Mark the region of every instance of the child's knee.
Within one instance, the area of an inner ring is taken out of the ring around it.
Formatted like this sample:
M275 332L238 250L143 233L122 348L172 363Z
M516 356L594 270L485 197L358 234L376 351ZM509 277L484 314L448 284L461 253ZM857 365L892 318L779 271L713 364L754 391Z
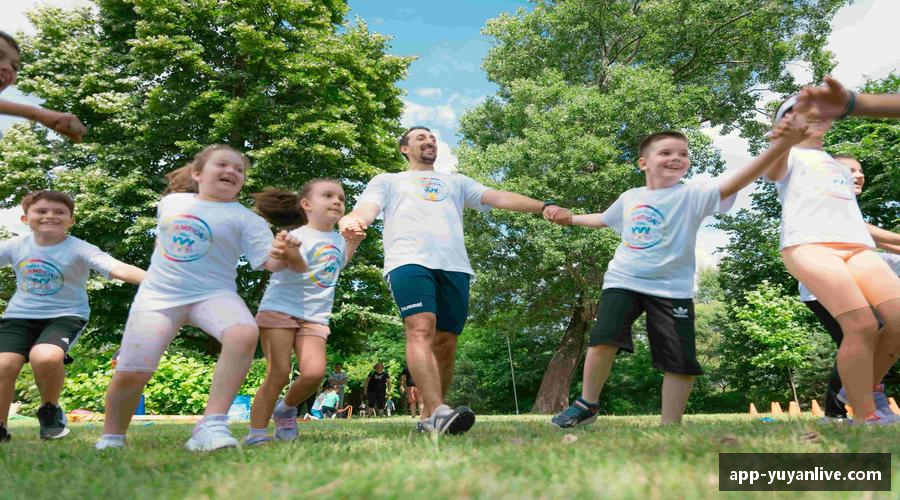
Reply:
M14 378L18 376L25 362L25 358L20 355L12 353L3 353L0 357L0 379Z
M618 346L605 344L601 344L597 345L588 347L590 352L594 355L599 356L605 358L615 358L615 357L620 349Z
M54 367L58 365L62 365L65 359L65 353L62 348L51 344L40 344L33 346L29 353L29 360L33 368L39 370L42 368L47 368Z
M121 389L126 389L141 388L149 382L153 375L153 372L125 371L116 371L112 383L110 385L110 391L112 391L114 387Z
M841 314L836 319L840 325L844 335L844 342L849 338L858 337L862 337L862 341L869 341L874 342L875 335L878 331L878 323L874 315L869 308L861 308Z
M259 332L257 325L234 325L224 331L222 337L222 344L231 348L245 350L255 350L258 342Z

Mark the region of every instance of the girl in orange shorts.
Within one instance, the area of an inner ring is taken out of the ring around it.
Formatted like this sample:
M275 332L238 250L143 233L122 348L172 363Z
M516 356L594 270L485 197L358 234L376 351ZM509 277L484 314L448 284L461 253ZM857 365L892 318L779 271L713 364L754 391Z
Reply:
M895 423L893 416L876 410L871 391L894 363L900 350L900 280L874 251L875 243L863 218L855 197L850 169L823 151L823 138L833 121L821 117L814 108L797 117L806 123L809 135L769 170L767 178L775 182L782 207L781 232L781 254L787 270L810 290L841 326L845 336L838 353L838 369L850 403L865 423ZM792 97L779 106L776 121L792 113L796 98ZM877 310L885 325L880 332L872 307Z

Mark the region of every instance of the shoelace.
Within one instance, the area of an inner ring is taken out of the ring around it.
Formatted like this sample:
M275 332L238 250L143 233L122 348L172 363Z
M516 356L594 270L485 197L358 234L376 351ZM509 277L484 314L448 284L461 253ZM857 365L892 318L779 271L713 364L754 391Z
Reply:
M576 403L574 403L566 409L564 413L567 417L571 417L575 418L580 416L584 412L595 413L595 410L587 407L583 408Z

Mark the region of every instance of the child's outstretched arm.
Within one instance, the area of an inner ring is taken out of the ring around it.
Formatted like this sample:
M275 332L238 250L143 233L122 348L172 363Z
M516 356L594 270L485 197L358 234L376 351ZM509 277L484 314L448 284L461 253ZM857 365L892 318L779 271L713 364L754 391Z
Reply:
M276 236L269 253L269 257L263 267L272 272L276 272L288 268L296 272L303 272L308 269L308 265L299 251L300 245L300 241L286 231L281 231Z
M345 256L344 265L350 262L359 246L366 236L366 232L360 232L349 231L345 234L342 234L346 242Z
M548 220L552 222L562 223L570 220L572 216L569 210L554 204L547 204L542 201L536 200L520 194L506 191L490 189L482 194L481 203L492 207L514 211L541 214Z
M130 264L120 263L111 269L109 275L111 278L120 280L131 284L138 285L140 284L146 275L146 271Z
M35 106L16 103L4 100L0 100L0 114L17 116L37 122L66 137L73 142L81 144L83 136L87 133L87 129L76 116L70 113L63 113Z
M892 253L896 253L896 249L900 247L900 234L880 228L880 227L866 223L867 229L875 242L877 247Z
M604 220L604 213L592 213L594 214L574 215L571 219L571 223L577 225L586 227L599 228L609 227Z
M747 166L735 172L724 175L719 187L721 199L725 199L735 194L761 176L766 173L770 180L777 181L785 175L787 154L792 146L802 141L807 135L806 125L799 125L795 115L791 115L778 122L773 129L774 134L777 138L772 143L768 149L758 156Z

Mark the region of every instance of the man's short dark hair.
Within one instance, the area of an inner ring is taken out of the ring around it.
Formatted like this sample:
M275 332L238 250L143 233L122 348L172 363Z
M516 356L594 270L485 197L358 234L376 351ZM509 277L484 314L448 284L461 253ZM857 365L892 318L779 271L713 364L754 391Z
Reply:
M6 41L15 49L17 53L21 53L20 48L17 42L11 35L4 31L0 31L0 38Z
M639 157L643 157L651 145L659 141L669 138L673 138L682 140L688 143L688 138L683 133L676 131L664 131L648 135L648 136L643 139L639 146L638 151Z
M412 126L405 131L402 135L399 140L399 145L400 147L408 145L408 137L409 133L415 130L424 130L430 132L432 131L428 128L423 126ZM400 153L408 160L408 156L404 153Z

